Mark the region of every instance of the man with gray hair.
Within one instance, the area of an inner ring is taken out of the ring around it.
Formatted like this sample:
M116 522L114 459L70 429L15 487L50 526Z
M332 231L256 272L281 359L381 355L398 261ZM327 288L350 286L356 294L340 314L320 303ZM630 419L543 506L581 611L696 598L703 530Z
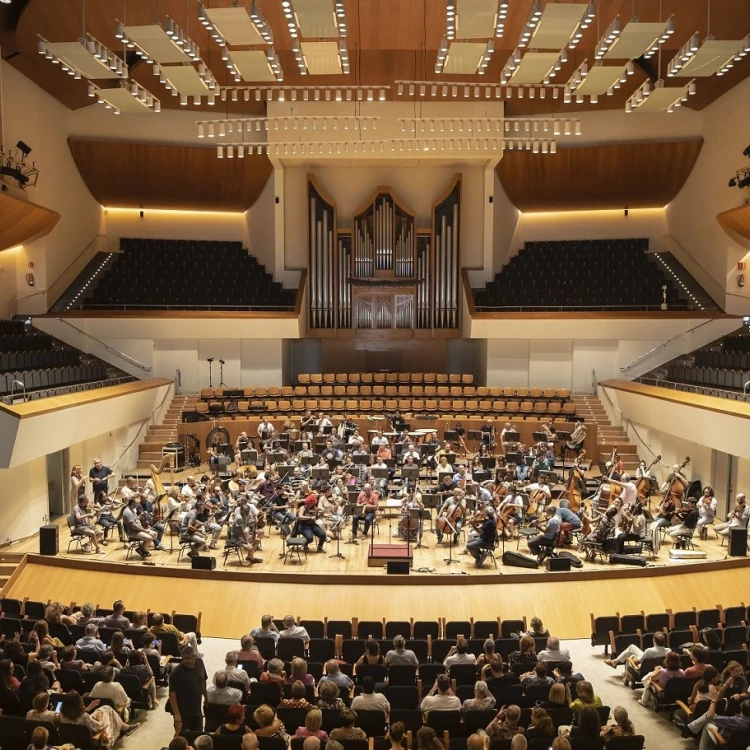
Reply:
M78 651L94 652L99 656L107 650L106 645L101 641L99 637L97 624L93 622L89 622L85 627L85 635L76 642L75 646Z
M318 737L311 736L304 739L303 745L303 750L320 750L321 743Z
M385 657L385 662L387 666L398 665L405 665L419 667L419 661L413 651L405 648L406 644L404 637L398 634L393 640L393 649L388 651Z
M467 750L484 750L485 744L485 737L482 736L476 733L474 733L467 738L466 744Z
M215 682L217 676L222 672L227 674L230 681L234 681L242 683L247 691L249 691L251 679L247 672L238 668L238 651L228 651L225 657L225 668L216 672L213 678Z
M214 704L232 705L233 704L241 703L243 696L242 691L236 688L229 686L229 674L223 670L214 675L213 684L207 688L207 702Z
M267 614L262 616L261 623L261 627L253 629L250 634L255 640L262 638L271 638L276 644L279 639L279 632L273 620L273 615Z
M279 638L298 638L303 640L305 649L309 646L310 640L309 634L304 627L296 626L296 621L293 615L286 615L283 619L284 628L279 633Z
M571 661L569 651L560 648L560 643L558 638L550 636L547 641L547 648L539 652L538 657L539 661L552 662Z
M340 671L339 663L334 658L325 663L325 675L319 680L319 685L325 682L331 682L337 685L341 691L349 691L354 685L352 679Z
M211 735L203 734L196 737L193 741L193 748L196 750L213 750L213 741Z

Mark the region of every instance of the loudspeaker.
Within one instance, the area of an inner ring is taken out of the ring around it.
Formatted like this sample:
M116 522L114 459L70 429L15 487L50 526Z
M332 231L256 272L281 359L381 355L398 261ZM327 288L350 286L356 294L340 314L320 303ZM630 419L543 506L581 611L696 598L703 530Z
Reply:
M56 556L59 551L59 527L56 525L46 525L39 528L39 555Z
M538 561L535 558L512 551L506 551L502 556L502 563L505 565L526 568L533 568L535 569L539 567Z
M564 557L552 557L547 559L546 564L547 570L551 572L569 572L571 569L571 562L570 558Z
M730 528L729 549L728 556L747 556L747 529L743 528Z
M192 569L209 570L215 569L216 565L216 558L212 556L201 556L199 555L192 558Z
M636 555L611 554L609 558L610 564L620 564L634 566L644 567L648 564L646 558Z
M410 566L408 561L391 560L387 562L387 575L408 575L410 572Z

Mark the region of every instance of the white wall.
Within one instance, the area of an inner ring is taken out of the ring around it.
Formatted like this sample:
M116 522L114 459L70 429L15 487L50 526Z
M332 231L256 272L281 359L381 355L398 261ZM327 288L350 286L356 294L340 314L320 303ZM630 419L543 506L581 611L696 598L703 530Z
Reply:
M2 483L4 496L0 516L0 545L10 540L17 540L35 533L45 523L48 510L46 458L39 458L13 468L0 470L0 483Z
M31 157L41 171L38 186L29 192L29 200L61 213L60 221L48 236L27 245L20 253L17 271L19 279L18 288L20 296L47 288L100 231L101 208L88 191L78 171L67 144L67 138L70 131L70 110L34 84L10 65L1 62L4 92L4 138L6 145L22 140L32 148ZM33 262L36 279L35 289L29 289L24 279L29 261Z
M485 197L484 192L484 167L431 166L428 162L412 167L395 165L316 167L287 167L284 171L284 194L285 262L287 268L306 268L308 259L307 238L308 207L306 186L307 174L312 173L337 205L338 227L351 227L353 214L365 205L378 186L390 186L400 200L416 213L417 228L430 228L432 204L446 192L454 175L459 172L462 176L461 249L461 267L483 267Z
M704 144L694 168L682 189L667 209L669 231L695 261L713 281L732 295L727 298L725 307L728 311L744 313L750 310L750 287L741 290L737 287L733 271L738 261L746 259L750 249L750 242L741 244L728 236L716 221L716 214L741 205L746 195L736 188L728 188L728 180L739 167L748 166L748 160L741 155L750 140L747 124L750 117L750 79L746 79L701 112Z

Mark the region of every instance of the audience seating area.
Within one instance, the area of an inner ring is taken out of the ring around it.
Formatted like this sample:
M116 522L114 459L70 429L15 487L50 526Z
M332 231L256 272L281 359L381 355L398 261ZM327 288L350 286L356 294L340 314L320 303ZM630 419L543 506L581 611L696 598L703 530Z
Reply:
M680 665L684 671L694 663L690 655L684 651L686 645L699 643L704 645L703 662L721 672L735 663L741 667L746 677L750 676L748 659L750 611L744 604L701 610L668 611L648 614L641 612L635 614L600 616L591 615L592 631L591 646L604 646L605 654L610 651L613 660L632 645L644 652L654 645L654 634L661 631L667 635L666 648L679 655ZM651 689L654 693L653 706L657 712L665 711L672 722L676 709L686 709L698 677L683 676L669 677L664 686L651 681ZM629 660L623 664L630 688L634 690L644 687L643 678L664 662L663 656L655 659ZM745 748L750 744L750 728L743 731L735 730L727 743L719 743L720 747ZM710 704L709 695L706 691L689 714L687 721L697 718L707 711ZM731 715L737 712L740 702L721 702L716 711L720 715ZM701 734L693 735L683 729L683 736L691 736L697 741ZM638 717L631 714L631 718L637 725ZM721 683L726 681L728 675L722 674Z
M347 706L361 693L363 680L369 676L390 702L390 723L403 722L409 735L407 748L416 748L416 732L424 725L432 727L450 750L466 750L467 736L490 725L500 706L517 705L521 710L520 726L529 727L532 707L549 696L549 683L524 686L515 678L529 671L529 660L522 663L508 657L519 649L518 633L527 632L527 618L504 620L499 617L493 620L366 621L355 618L348 620L296 620L309 636L308 646L301 638L283 637L276 644L272 638L257 638L255 643L265 664L261 668L256 660L238 662L252 677L259 678L271 659L283 661L286 674L290 674L292 658L307 659L306 670L318 684L330 659L339 661L340 671L355 680L353 690L340 689L339 695ZM498 708L483 710L432 710L425 716L420 709L421 700L430 691L438 675L448 673L453 691L461 702L474 697L474 686L481 668L474 664L443 665L460 639L468 639L468 653L494 658L486 649L486 639L494 640L494 652L503 662L504 679L488 677L487 684ZM271 705L291 736L305 721L306 710L278 705L291 695L291 685L260 681L251 683L248 691L242 682L230 679L230 685L239 689L246 707L245 724L256 730L253 713L259 705ZM25 653L14 658L14 671L19 679L24 675L26 655L32 648L26 637L39 619L44 619L46 603L5 599L0 600L0 633L3 647L19 632ZM395 636L403 636L419 662L418 666L355 663L364 655L366 641L377 641L381 655L392 649ZM358 709L356 723L378 747L387 730L385 713ZM6 712L0 718L0 736L27 740L36 723ZM64 685L81 692L89 691L98 679L94 674L58 670L54 676ZM205 733L212 732L228 719L228 705L204 703ZM49 626L50 635L69 645L82 635L83 627L53 621ZM200 632L200 616L173 614L164 617L182 632ZM547 709L555 728L575 720L573 710L566 705ZM339 710L322 709L322 730L329 732L343 724ZM179 661L175 638L169 639L160 631L162 654ZM159 685L166 685L165 676L157 657L150 658ZM570 662L546 662L549 675L558 666L565 674L571 670ZM509 750L511 741L493 739L488 750ZM534 656L547 647L547 637L535 638ZM609 706L596 708L601 724L606 723L610 715ZM139 649L144 631L125 631ZM259 736L260 750L278 750L276 745ZM96 657L78 650L76 657L95 665ZM312 686L307 687L307 700L314 704L320 700ZM100 636L109 645L113 634L106 628L99 627ZM239 736L222 747L240 750ZM570 678L571 700L575 700L577 682ZM97 608L95 616L106 617L113 611ZM74 604L63 608L65 615L79 610ZM345 750L357 750L360 746L343 742ZM191 740L200 732L182 733ZM280 621L274 621L280 631L286 626ZM124 616L131 620L135 613L125 611ZM148 624L152 625L152 612L147 612ZM642 742L626 746L639 748L643 746ZM52 704L59 698L55 694L49 699ZM54 734L49 744L57 744ZM18 713L28 711L26 704ZM31 696L22 696L27 703Z
M83 309L188 309L193 308L294 310L296 291L283 289L256 259L245 250L240 242L183 240L140 239L122 238L120 242L121 252L83 304Z
M670 309L688 309L688 303L679 294L676 286L648 256L648 238L528 242L483 289L474 289L474 304L478 311L526 309L530 310L643 309L659 310L662 302L662 286L667 286L667 302Z
M577 409L570 399L570 389L474 386L472 375L392 373L328 373L324 374L300 374L297 386L226 388L203 388L196 409L200 413L301 413L305 410L357 414L392 412L399 410L404 413L433 413L449 414L453 417L464 415L511 416L515 419L545 416L571 418Z
M12 393L36 391L27 395L32 399L47 395L47 390L64 386L79 385L83 388L84 384L108 379L108 370L106 364L99 360L82 360L80 351L55 341L51 336L37 331L18 320L2 320L0 324L0 396Z

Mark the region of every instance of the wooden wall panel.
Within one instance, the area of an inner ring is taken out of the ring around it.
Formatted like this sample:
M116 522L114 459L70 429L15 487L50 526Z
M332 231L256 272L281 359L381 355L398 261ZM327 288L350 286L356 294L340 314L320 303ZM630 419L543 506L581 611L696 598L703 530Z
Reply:
M59 213L34 203L13 197L6 193L0 193L0 251L40 238L48 234L61 218Z
M578 210L659 207L667 205L679 191L690 173L700 152L703 140L688 140L596 145L558 149L556 154L541 155L526 151L505 151L495 170L509 198L520 211Z
M750 240L750 203L745 205L719 213L716 218L721 227L731 236L733 233L739 235L746 240Z
M272 173L272 165L266 155L255 155L241 158L218 160L215 148L157 145L142 143L113 142L70 138L69 146L82 177L95 199L105 206L195 210L245 211L254 204Z

